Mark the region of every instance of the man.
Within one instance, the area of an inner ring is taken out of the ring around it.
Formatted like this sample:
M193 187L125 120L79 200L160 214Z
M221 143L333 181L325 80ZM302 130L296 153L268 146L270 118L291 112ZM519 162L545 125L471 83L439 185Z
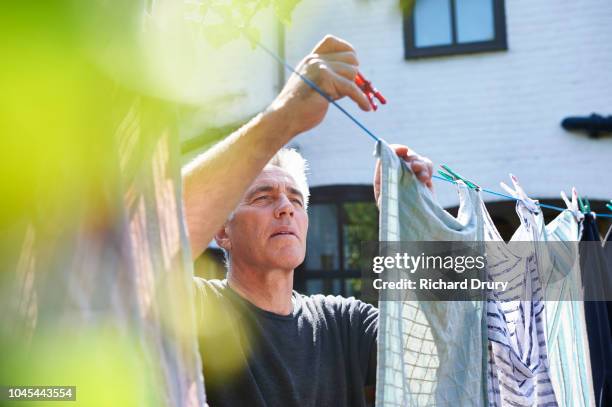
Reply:
M198 256L214 235L218 243L227 252L228 268L227 280L219 281L196 280L196 300L205 383L209 405L217 406L366 406L365 386L374 385L377 324L377 310L372 306L351 298L300 295L293 290L293 271L304 260L308 222L307 209L308 190L304 173L305 162L295 151L287 150L277 151L293 137L321 123L329 104L296 75L292 75L281 93L266 111L188 166L184 174L184 204L193 255ZM367 99L353 82L358 64L354 49L342 40L327 35L296 68L335 100L347 95L364 110L370 110ZM395 146L397 153L409 162L421 181L431 186L431 162L410 152L406 146ZM378 202L380 179L378 165L374 191Z

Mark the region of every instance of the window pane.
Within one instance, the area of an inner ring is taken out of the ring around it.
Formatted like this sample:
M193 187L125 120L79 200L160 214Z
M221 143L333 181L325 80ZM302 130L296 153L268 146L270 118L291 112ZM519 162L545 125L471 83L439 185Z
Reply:
M452 38L450 14L450 0L417 0L414 9L414 25L415 47L426 47L431 46L452 44Z
M315 204L309 207L309 229L307 237L306 270L339 270L338 238L338 230L337 207L332 204Z
M342 284L340 279L325 279L317 278L315 279L307 279L305 285L305 293L303 294L310 295L314 294L337 295L341 295L341 288Z
M342 204L343 214L343 240L344 270L360 270L360 260L361 242L378 241L378 212L375 203L371 202L354 202Z
M493 0L459 0L455 2L456 6L456 14L457 42L462 43L494 40Z

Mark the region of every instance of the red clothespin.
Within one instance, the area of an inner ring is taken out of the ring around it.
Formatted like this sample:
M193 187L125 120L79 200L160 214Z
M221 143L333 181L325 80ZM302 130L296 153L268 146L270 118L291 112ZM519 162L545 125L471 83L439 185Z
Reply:
M377 110L378 106L374 101L375 96L382 104L386 104L386 100L382 94L378 90L372 86L371 82L366 79L359 71L355 78L355 82L360 89L362 90L367 97L373 109L373 110Z

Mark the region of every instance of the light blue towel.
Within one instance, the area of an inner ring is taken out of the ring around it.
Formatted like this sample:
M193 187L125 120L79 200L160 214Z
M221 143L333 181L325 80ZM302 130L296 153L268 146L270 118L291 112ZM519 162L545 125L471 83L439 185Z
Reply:
M402 301L390 301L386 292L381 292L380 303L376 406L399 406L403 407L422 406L486 406L486 324L484 330L483 301L418 301L412 291L406 290ZM385 142L378 142L376 152L382 163L380 218L380 241L482 241L482 219L480 215L480 194L462 185L458 187L460 201L459 214L456 219L436 203L429 190L422 185Z

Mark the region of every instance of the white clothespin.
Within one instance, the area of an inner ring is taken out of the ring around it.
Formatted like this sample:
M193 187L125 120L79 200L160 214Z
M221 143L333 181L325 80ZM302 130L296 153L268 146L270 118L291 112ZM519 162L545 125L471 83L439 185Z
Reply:
M537 200L530 199L522 188L519 183L517 177L512 174L509 174L515 189L511 188L503 182L500 182L500 186L513 197L518 200L521 201L528 210L533 213L539 213L540 209Z
M561 190L561 197L565 203L567 207L572 213L576 219L576 220L581 221L584 219L584 215L579 207L578 200L578 195L575 187L572 187L572 197L571 202L568 198L565 192Z

